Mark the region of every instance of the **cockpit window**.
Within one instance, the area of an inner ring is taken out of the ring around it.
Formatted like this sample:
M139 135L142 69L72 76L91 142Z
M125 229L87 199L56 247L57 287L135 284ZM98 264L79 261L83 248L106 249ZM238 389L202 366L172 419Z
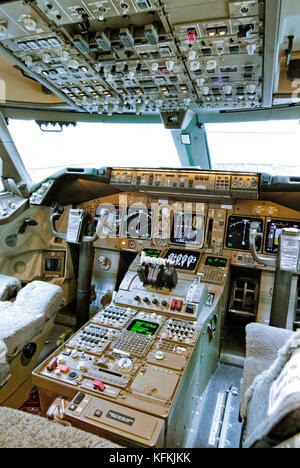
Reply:
M38 182L66 167L99 168L105 166L132 167L177 167L181 165L170 131L166 130L162 124L127 124L79 123L75 126L64 127L63 132L51 131L54 127L49 126L48 132L43 132L34 121L10 120L9 129L13 139L33 182Z
M249 122L237 123L229 123L207 124L206 128L211 160L213 169L222 170L249 172L267 172L273 175L300 175L300 124L298 120L289 120L287 121Z

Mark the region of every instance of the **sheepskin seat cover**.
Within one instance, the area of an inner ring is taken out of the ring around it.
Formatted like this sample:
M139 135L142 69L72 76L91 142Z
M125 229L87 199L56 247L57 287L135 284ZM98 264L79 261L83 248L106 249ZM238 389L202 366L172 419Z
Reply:
M300 358L300 330L294 332L278 329L260 324L247 326L247 333L252 335L252 340L256 341L256 346L251 346L252 350L259 350L258 341L260 341L263 349L262 339L265 335L265 343L273 333L273 346L275 353L273 363L261 373L257 375L245 393L241 415L246 418L243 434L243 448L255 447L268 448L277 445L282 441L298 433L300 429L300 390L299 380ZM278 351L278 344L285 340L282 346ZM270 359L268 354L266 362ZM252 334L256 330L256 335Z
M11 276L0 274L0 301L6 301L14 297L21 288L21 283L18 279Z
M111 448L121 448L117 444L106 439L73 427L66 427L41 417L5 407L0 407L0 448Z
M4 340L8 350L8 356L14 355L43 329L44 325L57 311L63 302L63 297L62 290L59 286L41 281L33 281L24 287L18 294L14 302L0 302L0 339Z

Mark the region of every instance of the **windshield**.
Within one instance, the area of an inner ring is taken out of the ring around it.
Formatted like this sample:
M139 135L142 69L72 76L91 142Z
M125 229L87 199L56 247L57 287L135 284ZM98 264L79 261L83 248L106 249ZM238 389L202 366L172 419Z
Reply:
M75 126L65 127L62 132L42 132L35 121L10 120L9 127L13 139L33 182L38 182L66 167L100 168L104 166L117 167L181 167L180 159L170 130L165 129L162 124L80 123ZM300 175L300 126L298 120L278 121L205 124L212 169L219 170L250 172L267 172L273 175ZM195 166L199 166L199 148L194 146L191 161Z
M298 120L254 122L237 123L207 124L206 128L212 166L213 169L234 171L251 172L267 172L273 175L300 175L300 125Z
M10 120L9 129L21 157L30 175L33 182L38 182L66 167L99 168L104 166L129 167L180 167L180 160L170 131L166 130L162 124L125 124L91 123L78 123L75 127L71 126L64 128L62 132L43 132L34 121Z

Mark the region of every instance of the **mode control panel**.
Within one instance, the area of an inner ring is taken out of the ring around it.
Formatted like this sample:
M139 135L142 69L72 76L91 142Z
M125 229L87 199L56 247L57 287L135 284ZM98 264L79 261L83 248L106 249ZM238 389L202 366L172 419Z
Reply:
M146 191L159 190L186 191L201 194L214 195L234 196L237 198L243 198L254 199L258 198L259 175L252 173L247 174L239 173L214 172L212 171L207 172L203 171L175 171L170 170L166 171L162 170L113 168L111 174L111 179L110 184L118 186L124 186L129 190L130 186L139 191L148 190Z

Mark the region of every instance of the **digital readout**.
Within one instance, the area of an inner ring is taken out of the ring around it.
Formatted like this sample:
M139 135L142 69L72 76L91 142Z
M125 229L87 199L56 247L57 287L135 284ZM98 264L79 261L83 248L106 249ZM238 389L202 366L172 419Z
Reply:
M143 249L144 253L145 251L146 256L154 258L159 258L161 252L160 251L160 250L153 249L149 248L150 249Z
M174 213L174 217L172 229L171 242L184 245L189 244L194 245L201 248L203 245L205 221L203 214L189 213L178 212Z
M255 221L259 224L258 228L259 232L263 232L263 220L259 218L246 218L238 216L230 216L228 220L227 234L226 237L225 247L238 250L250 250L249 237L250 228L251 222ZM261 247L261 240L260 238L256 240L256 250L259 251Z
M215 267L216 268L224 268L226 267L227 261L225 258L215 257L207 257L205 261L205 266Z
M273 220L268 220L267 225L267 230L265 250L268 253L277 253L279 244L279 237L281 233L283 228L291 228L300 229L300 222L298 221Z
M165 257L166 259L171 261L174 262L174 265L176 269L192 271L194 271L197 266L199 258L200 258L200 252L186 250L178 249L169 249Z
M150 322L136 319L131 322L127 328L127 330L133 333L137 333L150 336L154 335L157 330L159 326L159 324L158 323Z

